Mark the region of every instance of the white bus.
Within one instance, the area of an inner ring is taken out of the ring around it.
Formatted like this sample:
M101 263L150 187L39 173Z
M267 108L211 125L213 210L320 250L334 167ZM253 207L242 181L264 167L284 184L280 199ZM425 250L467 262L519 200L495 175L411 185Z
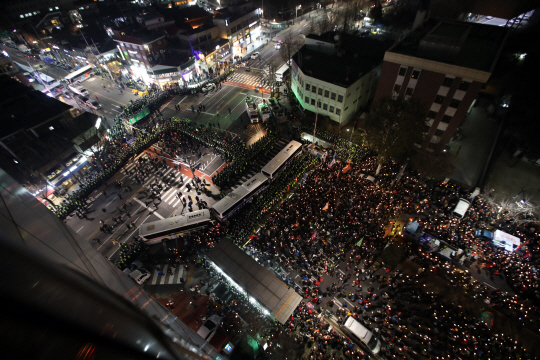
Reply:
M266 188L268 184L268 178L261 173L257 173L257 174L222 199L213 206L212 209L215 214L220 220L224 220L231 215L253 197Z
M284 77L286 73L289 69L289 65L285 64L279 68L276 72L275 74L276 76L276 81L278 82L282 82Z
M380 350L381 345L379 340L374 336L372 332L359 322L350 315L345 322L344 327L347 330L359 341L365 344L373 354L377 354Z
M211 215L209 209L204 209L177 216L172 217L148 223L142 224L139 229L139 234L146 244L153 244L158 243L167 238L174 239L186 233L209 226L214 224L215 221L211 220Z
M289 161L295 157L302 152L302 144L298 142L293 140L283 149L270 161L262 168L261 172L266 176L272 180L281 170L285 169Z
M74 71L67 75L64 79L69 83L75 82L76 81L83 75L88 72L93 71L93 68L90 64L79 69Z

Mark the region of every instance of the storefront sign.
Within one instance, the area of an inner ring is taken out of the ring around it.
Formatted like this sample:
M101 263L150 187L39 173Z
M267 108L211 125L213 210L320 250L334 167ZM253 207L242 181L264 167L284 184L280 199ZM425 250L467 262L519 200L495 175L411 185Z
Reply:
M144 109L133 117L134 118L129 119L130 124L134 124L137 122L150 114L150 112L148 108L146 108Z

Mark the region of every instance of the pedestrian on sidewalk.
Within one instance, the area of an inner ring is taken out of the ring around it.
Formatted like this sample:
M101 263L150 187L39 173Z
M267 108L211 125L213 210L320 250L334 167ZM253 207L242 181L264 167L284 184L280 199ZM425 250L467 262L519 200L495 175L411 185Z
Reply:
M216 111L216 117L219 117L219 111Z
M104 189L103 192L102 192L105 197L109 196L108 195L106 191Z

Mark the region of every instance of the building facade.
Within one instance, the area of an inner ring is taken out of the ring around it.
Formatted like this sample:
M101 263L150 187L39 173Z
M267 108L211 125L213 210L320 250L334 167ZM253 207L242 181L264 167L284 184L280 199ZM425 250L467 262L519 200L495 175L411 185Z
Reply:
M488 80L495 65L507 34L506 29L495 26L472 23L455 23L429 20L385 53L379 84L375 94L375 100L385 96L394 96L415 97L423 103L428 114L426 129L421 129L425 134L425 139L420 145L422 149L432 152L439 152L448 144L472 107L477 96L483 85Z
M305 44L292 58L291 81L291 89L302 107L307 110L327 116L341 125L346 125L358 111L366 107L374 95L378 80L384 51L390 47L391 42L337 34L331 32L320 36L308 35Z

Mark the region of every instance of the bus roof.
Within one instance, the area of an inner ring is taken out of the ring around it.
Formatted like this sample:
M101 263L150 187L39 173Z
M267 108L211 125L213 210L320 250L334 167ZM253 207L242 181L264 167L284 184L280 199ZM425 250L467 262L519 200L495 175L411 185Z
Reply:
M67 75L64 79L66 80L70 80L78 76L83 74L88 71L92 69L92 67L91 65L87 65Z
M282 65L276 72L276 73L282 74L286 72L289 68L290 67L286 64Z
M204 210L199 210L188 213L185 215L180 215L144 224L140 226L139 235L144 236L151 235L157 233L167 230L174 226L176 228L197 223L203 220L210 220L210 213L208 209L202 209Z
M285 162L301 148L302 144L298 142L293 140L286 146L270 161L261 169L262 173L272 174Z
M215 204L213 205L213 209L219 214L221 214L239 202L248 194L252 191L257 188L266 181L267 181L267 177L261 173L256 173L255 175Z

